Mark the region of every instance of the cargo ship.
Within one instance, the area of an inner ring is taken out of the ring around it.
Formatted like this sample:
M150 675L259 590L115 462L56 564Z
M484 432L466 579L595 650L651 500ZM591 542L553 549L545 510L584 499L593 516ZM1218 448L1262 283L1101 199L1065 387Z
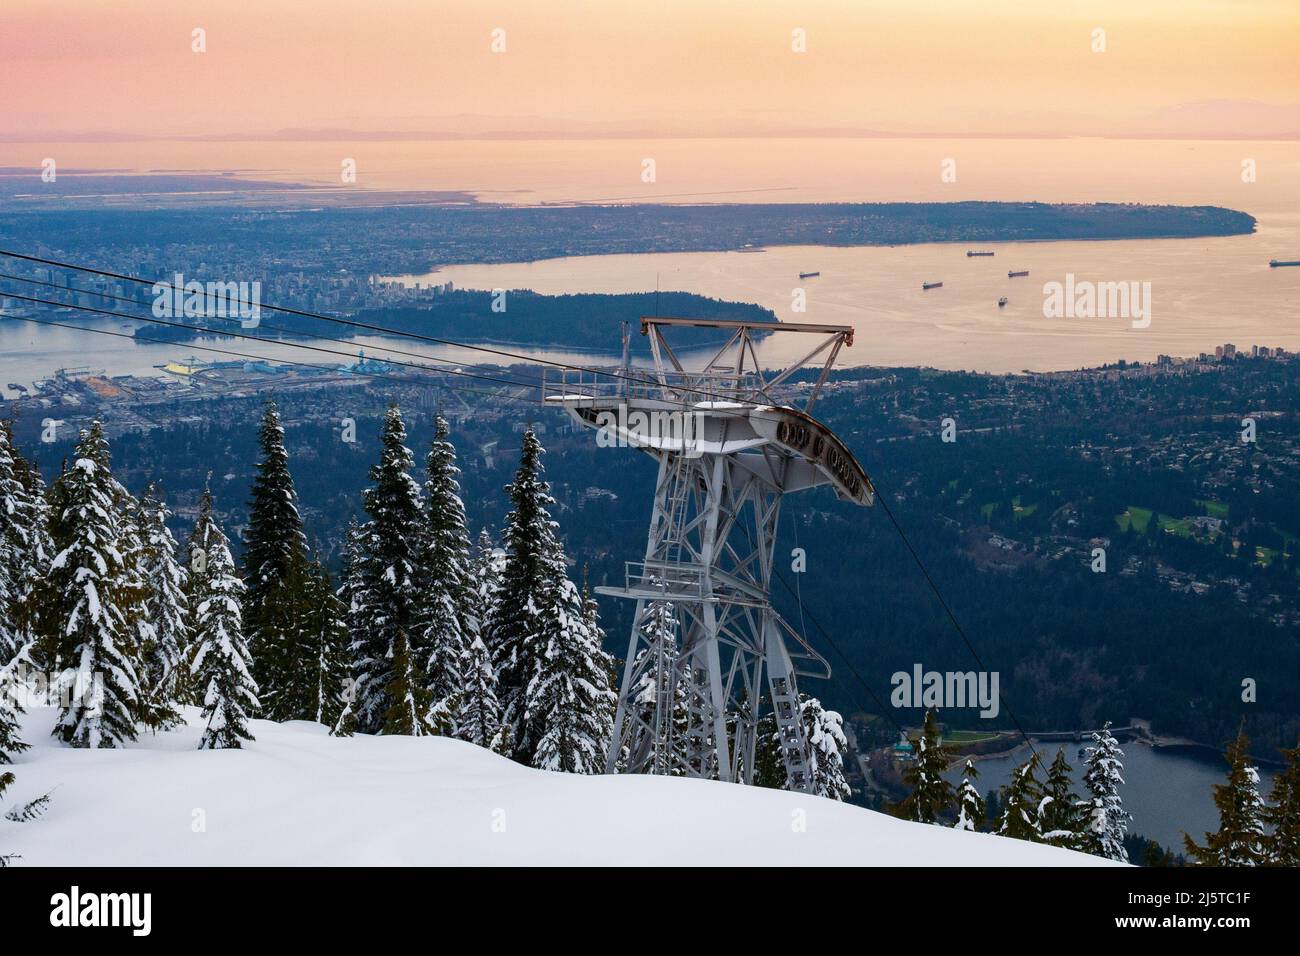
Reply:
M1008 271L1008 277L1011 278L1020 277L1024 277L1029 275L1029 270L1023 270L1021 271Z
M983 251L969 250L965 253L967 257L992 257L996 254L992 251Z
M1270 260L1269 265L1271 268L1284 267L1300 267L1300 260Z
M935 288L943 287L943 282L941 281L939 282L923 282L922 289L923 291Z
M809 272L799 272L799 278L802 279L821 276L819 271L813 271Z

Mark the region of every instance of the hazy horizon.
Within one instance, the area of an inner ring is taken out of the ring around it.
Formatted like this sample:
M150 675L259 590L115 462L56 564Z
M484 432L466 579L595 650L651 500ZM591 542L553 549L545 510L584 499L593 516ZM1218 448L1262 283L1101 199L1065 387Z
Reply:
M539 5L509 0L480 9L426 0L390 0L380 8L345 0L264 0L255 17L213 0L180 0L161 9L142 0L9 0L0 14L0 55L9 67L1 98L0 142L166 139L317 139L332 133L368 138L791 136L1227 138L1300 139L1300 5L1286 0L1152 0L1139 6L1114 0L1043 5L994 0L976 7L958 0L935 0L921 9L899 10L872 0L826 0L809 6L776 0L722 1L704 6L679 0L601 7L577 0Z

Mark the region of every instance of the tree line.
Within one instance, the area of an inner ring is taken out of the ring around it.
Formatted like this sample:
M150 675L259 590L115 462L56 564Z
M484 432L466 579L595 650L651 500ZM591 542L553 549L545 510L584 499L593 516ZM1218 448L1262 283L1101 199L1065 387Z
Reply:
M1075 794L1071 768L1061 747L1045 772L1037 752L1014 770L1008 786L984 799L975 785L979 773L970 757L964 763L961 783L956 787L943 776L953 759L952 749L943 746L935 709L929 709L919 735L911 740L914 758L903 774L912 791L892 809L896 816L913 821L971 831L984 830L1004 836L1076 850L1122 862L1129 862L1126 838L1130 818L1118 789L1123 785L1123 751L1109 729L1110 723L1092 734L1093 744L1085 749L1084 796ZM1220 816L1219 829L1205 834L1203 845L1184 833L1185 850L1195 864L1217 866L1300 866L1300 746L1282 751L1287 763L1276 779L1268 802L1259 793L1259 776L1249 757L1249 742L1242 728L1224 756L1230 766L1226 783L1214 786L1214 800ZM1144 865L1171 865L1182 859L1149 842Z
M500 549L485 531L471 548L460 494L455 450L441 417L425 463L425 481L418 483L400 409L390 406L383 423L380 454L362 498L367 520L350 528L345 573L339 587L307 546L278 408L268 401L259 431L260 455L252 491L242 567L237 566L208 487L183 555L166 524L171 514L153 483L137 499L113 476L108 442L98 421L85 431L50 487L12 445L7 427L0 443L0 488L5 506L0 539L0 654L10 678L24 667L52 675L48 688L60 703L55 735L73 747L116 747L136 738L141 730L165 730L182 723L181 706L201 707L200 748L236 748L252 738L250 718L321 721L339 735L359 732L457 736L535 767L581 773L601 771L613 720L612 660L603 650L596 606L570 579L542 466L543 449L531 429L525 433L519 469L507 489L512 505ZM18 750L16 702L8 697L0 714L0 758Z

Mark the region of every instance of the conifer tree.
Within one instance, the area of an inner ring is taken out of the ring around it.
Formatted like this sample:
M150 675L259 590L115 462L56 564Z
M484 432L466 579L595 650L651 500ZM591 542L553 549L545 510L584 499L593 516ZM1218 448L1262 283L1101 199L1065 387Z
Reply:
M456 735L461 739L499 753L503 745L501 713L496 693L496 680L490 654L481 637L476 635L464 652L460 664L464 685L459 700Z
M4 506L10 520L11 552L16 558L9 582L11 604L8 609L10 633L17 635L16 647L29 646L29 654L34 661L40 653L41 639L48 629L42 627L42 611L49 618L48 607L52 604L48 571L55 552L50 530L51 509L46 499L46 489L39 470L22 456L13 442L9 422L0 422L0 430L4 430L13 477L17 480L17 494L7 498Z
M437 733L453 733L459 705L457 697L462 686L461 659L479 631L474 584L470 577L469 543L454 446L448 439L448 423L439 415L436 419L434 439L426 461L427 479L424 488L424 520L418 557L420 604L416 621L417 656L423 659L426 685L435 703L430 718Z
M470 578L474 591L471 599L475 612L477 631L487 644L494 599L497 595L501 577L504 571L506 560L505 552L497 546L490 531L484 527L480 532L470 563ZM487 645L490 653L492 647Z
M307 570L303 622L310 671L316 678L308 709L308 718L332 727L337 723L345 707L345 696L352 674L351 646L345 607L333 591L328 572L317 559Z
M1293 867L1300 866L1300 740L1295 748L1281 750L1286 762L1285 768L1276 775L1271 795L1270 806L1266 809L1265 820L1273 828L1267 842L1267 861L1270 865Z
M128 611L134 612L133 571L122 551L124 537L118 484L111 474L108 446L98 421L80 435L73 465L62 475L56 496L63 508L58 522L64 537L50 567L54 605L50 619L57 628L57 657L63 669L54 688L64 699L53 734L75 747L114 747L136 738L136 719L140 700L139 653L133 621L128 621Z
M1185 848L1197 864L1217 866L1260 866L1268 861L1268 841L1264 824L1265 807L1259 792L1259 777L1257 769L1250 763L1249 742L1243 727L1234 742L1228 746L1225 757L1229 765L1227 783L1214 786L1214 800L1220 816L1220 827L1215 833L1205 833L1205 846L1200 846L1184 833Z
M431 696L418 679L404 631L396 635L389 682L385 690L385 699L390 703L384 714L383 734L388 735L425 736L434 732L429 720Z
M242 630L242 599L245 587L236 572L228 541L215 517L213 499L209 488L205 487L197 523L189 541L193 610L193 654L189 665L191 674L202 695L204 728L198 749L239 749L243 742L255 739L248 727L249 715L258 708L257 685L251 673L250 656Z
M351 673L350 642L343 605L332 590L327 573L318 561L295 560L284 577L271 588L264 620L279 637L284 671L275 670L272 691L258 694L264 718L276 721L313 720L333 726L343 709L342 696Z
M905 819L937 825L940 816L952 805L954 795L952 786L943 776L950 759L950 751L942 746L935 708L927 710L921 735L913 739L914 761L903 771L904 782L912 788L912 793L898 806L899 815Z
M808 770L812 777L814 794L836 800L846 800L852 792L844 773L844 755L847 751L848 743L843 731L841 715L837 712L826 710L817 698L801 695L800 709L809 751Z
M1071 774L1072 768L1067 761L1063 748L1058 748L1058 752L1049 768L1039 811L1039 825L1045 843L1068 848L1078 848L1082 839L1081 832L1085 824L1081 814L1079 800L1073 789Z
M530 638L543 648L538 668L531 677L523 695L525 705L523 726L527 742L537 741L531 757L532 766L546 770L593 775L604 771L606 749L609 745L617 696L609 685L610 659L601 646L603 635L595 618L595 602L585 602L568 576L559 542L553 540L551 553L546 556L540 607L535 608L535 629Z
M25 672L31 663L29 653L31 646L30 642L6 663L0 665L0 765L12 763L12 756L29 749L29 745L20 739L19 715L23 714L22 697L25 690L24 684Z
M537 710L530 710L528 697L530 686L546 666L545 656L550 640L540 619L542 609L564 595L557 580L567 576L559 558L562 553L555 536L555 525L546 509L553 504L541 460L543 449L531 427L524 433L520 463L513 482L506 487L513 509L507 516L504 537L505 562L492 601L486 642L493 654L504 723L510 730L514 759L531 765L540 736L536 731Z
M351 603L349 625L352 630L356 672L355 693L352 710L357 729L369 733L381 732L391 722L387 715L396 702L388 693L395 680L394 669L399 633L411 654L408 636L416 625L422 601L418 568L423 512L420 488L411 475L413 455L405 445L406 431L399 408L390 405L382 427L380 461L369 470L373 485L363 493L364 505L369 519L358 531L350 553L349 588ZM422 662L412 659L410 678L423 688L425 681Z
M12 447L8 422L0 422L0 667L8 664L26 642L21 623L21 613L29 581L25 568L34 524L38 520L27 492L15 468L15 453Z
M243 602L245 632L254 658L254 675L264 695L271 700L281 693L280 682L294 673L298 665L290 646L291 636L276 629L273 618L282 626L285 618L276 614L272 598L284 600L284 587L276 588L305 560L306 540L284 440L285 433L276 402L268 399L259 431L260 458L257 464L249 505L249 524L245 536L244 571L247 587Z
M1088 795L1081 803L1083 829L1079 848L1092 854L1127 863L1127 853L1124 842L1130 815L1124 810L1118 788L1123 784L1123 753L1109 729L1111 723L1107 720L1101 731L1093 733L1094 745L1086 748L1085 769L1083 782Z
M178 561L176 542L166 523L171 513L151 482L140 501L136 521L140 529L144 576L146 587L145 614L152 627L152 641L144 647L141 675L144 692L144 721L157 729L168 729L180 721L177 705L187 695L182 683L186 669L181 665L190 644L189 609L186 596L187 574Z
M986 820L987 806L974 782L978 779L979 773L972 760L967 758L964 765L962 781L957 791L958 813L954 828L959 830L976 831L980 829Z
M1043 794L1042 787L1036 776L1039 760L1035 753L1028 761L1014 770L1011 781L1003 791L1001 799L1002 809L995 831L999 835L1041 843L1042 837L1039 810Z

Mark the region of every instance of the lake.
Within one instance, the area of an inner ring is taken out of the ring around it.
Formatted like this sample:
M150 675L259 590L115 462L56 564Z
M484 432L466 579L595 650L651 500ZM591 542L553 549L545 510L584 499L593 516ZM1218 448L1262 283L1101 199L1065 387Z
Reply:
M1213 802L1213 785L1226 782L1227 763L1219 758L1204 758L1156 749L1144 743L1122 743L1125 785L1120 789L1124 805L1133 817L1129 831L1155 840L1167 848L1183 853L1183 832L1187 832L1199 843L1204 843L1203 834L1218 828L1218 814ZM1010 780L1012 770L1029 759L1029 751L1022 747L1010 754L988 757L975 761L979 777L976 783L981 794L1006 785ZM1044 762L1050 764L1058 748L1064 746L1067 760L1073 768L1076 792L1082 794L1083 760L1077 756L1081 744L1034 741L1034 745ZM1261 770L1261 793L1267 797L1272 785L1273 771ZM963 776L960 762L944 776L957 785Z

